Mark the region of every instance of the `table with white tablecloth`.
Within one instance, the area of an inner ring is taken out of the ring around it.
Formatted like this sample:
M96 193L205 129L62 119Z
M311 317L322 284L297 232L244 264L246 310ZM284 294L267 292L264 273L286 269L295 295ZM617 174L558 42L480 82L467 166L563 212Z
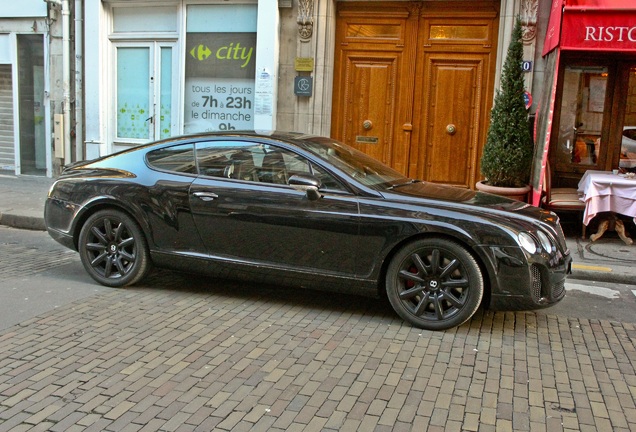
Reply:
M593 218L600 213L607 212L620 214L634 218L636 224L636 178L627 176L624 174L615 174L611 172L603 171L588 170L581 179L578 185L578 191L582 201L584 201L586 205L583 222L587 226Z

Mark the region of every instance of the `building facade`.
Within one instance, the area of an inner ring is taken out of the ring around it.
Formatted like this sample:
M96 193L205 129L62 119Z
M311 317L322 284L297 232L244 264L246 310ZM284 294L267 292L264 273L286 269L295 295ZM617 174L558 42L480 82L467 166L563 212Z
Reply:
M552 173L552 184L557 187L576 187L586 170L615 170L636 171L636 3L630 0L557 0L543 3L541 13L544 17L545 38L542 51L545 67L544 79L546 84L543 90L538 115L535 159L533 204L539 203L545 166L549 162Z
M61 36L58 16L48 16L47 4L40 0L26 0L19 2L5 2L0 13L0 172L8 172L17 174L52 175L52 165L54 157L51 146L52 140L50 132L54 128L51 119L52 107L60 104L62 91L53 78L60 63L60 44L57 37Z
M46 149L51 153L44 172L53 176L63 164L105 155L168 136L211 130L292 130L330 136L356 147L408 175L430 181L470 188L480 179L479 162L487 130L489 113L515 18L520 15L524 24L528 95L540 92L542 68L541 47L537 48L538 0L416 1L254 0L53 0L47 5L42 27L56 34L43 47L56 43L71 49L68 55L59 58L70 66L70 98L64 93L65 71L58 64L50 68L50 81L60 95L48 102ZM60 36L65 29L71 37L66 44ZM66 10L71 18L65 24L61 22Z

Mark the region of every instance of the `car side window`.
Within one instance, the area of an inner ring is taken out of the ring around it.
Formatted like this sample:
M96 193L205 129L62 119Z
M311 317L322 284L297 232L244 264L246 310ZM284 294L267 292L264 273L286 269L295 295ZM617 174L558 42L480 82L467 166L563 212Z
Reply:
M322 185L322 189L337 191L345 191L345 189L340 182L339 182L331 175L318 166L312 164L312 174L320 180Z
M263 182L277 184L287 184L290 177L295 174L309 174L310 170L308 162L303 158L296 154L280 148L264 145L259 149L261 153L258 157L259 164L257 161L260 181Z
M194 154L194 148L192 144L186 144L182 145L179 145L157 149L150 152L146 155L147 162L152 167L160 170L167 171L196 174L196 166Z
M212 142L196 143L196 157L199 170L199 174L207 176L230 178L233 172L235 160L233 159L236 155L247 152L246 146L239 143L233 142L216 141Z
M305 160L289 151L265 144L236 141L217 141L205 143L198 143L196 152L200 175L268 183L287 184L290 173L300 172L309 173L309 165Z
M215 142L197 143L196 150L196 157L199 169L201 175L265 183L287 185L290 177L296 174L312 174L320 179L325 189L341 191L345 190L340 183L324 170L312 165L303 157L285 149L265 144L236 141L213 141Z

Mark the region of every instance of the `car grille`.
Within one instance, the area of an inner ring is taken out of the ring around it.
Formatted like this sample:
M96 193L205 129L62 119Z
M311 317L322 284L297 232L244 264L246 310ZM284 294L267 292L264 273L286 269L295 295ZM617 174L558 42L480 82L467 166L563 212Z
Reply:
M531 295L533 300L538 303L541 297L541 287L542 287L540 271L536 265L532 265L531 270L532 274L532 278Z
M552 295L554 299L560 298L564 294L565 288L565 281L562 281L557 284L554 287L552 291Z
M548 281L544 281L541 275L541 272L538 266L532 264L531 271L531 297L535 302L539 303L542 298L546 298L552 300L560 299L563 295L565 290L565 281L561 281L553 286Z

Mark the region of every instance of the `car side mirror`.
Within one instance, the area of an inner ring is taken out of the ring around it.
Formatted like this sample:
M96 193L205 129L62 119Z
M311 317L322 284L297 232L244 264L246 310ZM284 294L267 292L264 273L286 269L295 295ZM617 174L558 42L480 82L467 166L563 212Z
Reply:
M303 174L293 174L289 179L288 184L298 191L304 191L310 201L314 201L323 198L319 191L319 189L321 186L321 181L317 178L311 175Z

